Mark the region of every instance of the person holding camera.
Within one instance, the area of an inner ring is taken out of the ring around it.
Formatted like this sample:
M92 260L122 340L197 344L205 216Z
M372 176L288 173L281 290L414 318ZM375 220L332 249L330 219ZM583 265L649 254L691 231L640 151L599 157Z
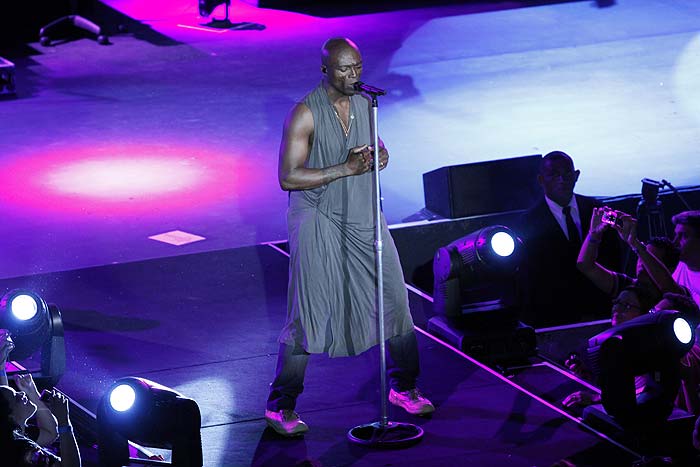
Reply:
M593 211L589 231L582 245L577 261L577 268L598 288L610 296L615 296L624 288L631 285L638 285L649 289L649 292L659 298L665 293L687 293L673 279L671 273L677 266L679 259L679 250L670 240L660 237L652 238L646 245L639 241L636 234L637 222L631 215L605 207L596 207ZM599 248L604 234L609 229L617 231L620 237L637 256L636 277L608 269L597 261Z
M14 345L8 331L0 328L0 455L4 465L19 466L35 466L80 467L81 463L79 452L70 422L67 398L57 391L46 391L40 396L31 374L18 374L13 378L19 392L9 386L6 371L6 364ZM55 442L57 436L60 440L61 458L46 448ZM36 426L27 423L31 417L35 417Z

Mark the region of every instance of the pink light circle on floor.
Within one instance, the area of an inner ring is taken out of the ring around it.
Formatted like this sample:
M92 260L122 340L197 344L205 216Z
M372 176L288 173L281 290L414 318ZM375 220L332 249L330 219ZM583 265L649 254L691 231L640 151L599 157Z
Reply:
M69 163L46 173L46 186L58 193L118 201L138 197L178 192L197 186L202 178L207 177L205 168L194 158L172 160L164 157L160 158L148 157L149 158L114 157L99 159L85 159Z
M250 194L255 188L253 167L245 158L232 154L223 154L196 147L144 145L133 144L95 147L74 147L19 156L0 164L0 201L14 210L38 211L42 214L134 214L177 210L202 209L207 205L234 200L243 194Z

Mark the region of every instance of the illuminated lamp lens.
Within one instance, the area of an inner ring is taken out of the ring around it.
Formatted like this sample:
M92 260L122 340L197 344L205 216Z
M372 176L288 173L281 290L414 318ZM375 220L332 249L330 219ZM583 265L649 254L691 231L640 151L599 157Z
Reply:
M136 394L132 386L125 384L121 384L113 389L110 395L109 399L111 407L116 411L120 412L124 412L130 409L133 405L136 398Z
M494 252L501 257L505 257L509 256L513 253L515 248L515 244L514 240L510 234L501 231L494 234L491 239L491 246Z
M673 328L675 335L679 341L683 344L687 344L691 341L692 337L692 330L689 324L685 319L681 318L676 318L673 324Z
M32 319L38 312L38 305L35 299L29 295L18 295L12 299L10 306L12 314L18 319L24 321Z

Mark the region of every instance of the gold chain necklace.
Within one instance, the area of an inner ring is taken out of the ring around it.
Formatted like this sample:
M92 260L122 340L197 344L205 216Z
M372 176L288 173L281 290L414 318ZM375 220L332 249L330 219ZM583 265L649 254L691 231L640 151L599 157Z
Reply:
M349 117L349 122L348 126L346 126L339 114L338 110L336 108L332 103L331 105L332 107L335 115L341 126L345 137L348 137L350 129L351 125L352 127L352 122L355 116L351 114Z

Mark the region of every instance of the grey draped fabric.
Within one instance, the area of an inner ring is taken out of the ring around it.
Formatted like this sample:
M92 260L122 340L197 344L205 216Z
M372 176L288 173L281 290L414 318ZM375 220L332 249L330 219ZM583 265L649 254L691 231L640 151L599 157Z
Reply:
M289 233L290 255L287 321L278 340L286 344L299 344L309 353L328 353L331 357L356 355L379 343L374 242L374 222L373 173L369 172L358 176L344 177L319 188L290 192L287 220ZM307 168L321 168L343 163L352 147L371 143L370 116L368 101L359 95L351 97L351 123L347 139L325 90L320 84L303 101L313 114L314 126L313 142ZM413 329L403 275L396 248L382 215L385 318L385 338L406 334Z

